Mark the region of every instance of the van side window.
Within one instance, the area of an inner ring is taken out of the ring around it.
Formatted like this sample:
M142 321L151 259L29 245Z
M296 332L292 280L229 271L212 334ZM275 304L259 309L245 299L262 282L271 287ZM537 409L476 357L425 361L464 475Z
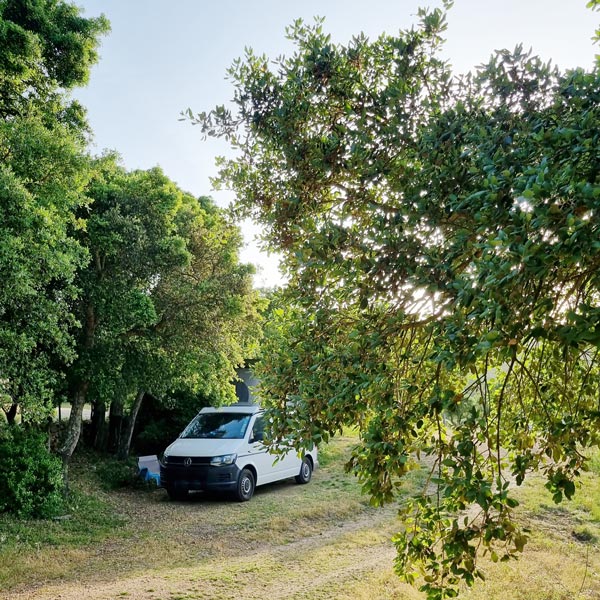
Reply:
M264 416L258 416L253 426L251 437L254 441L262 441L264 436Z

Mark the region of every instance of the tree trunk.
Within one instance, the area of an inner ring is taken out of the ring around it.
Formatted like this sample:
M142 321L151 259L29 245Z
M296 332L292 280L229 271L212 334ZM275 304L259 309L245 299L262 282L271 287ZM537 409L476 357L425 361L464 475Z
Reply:
M121 399L111 401L109 416L108 429L108 434L107 451L117 453L120 443L120 438L122 433L123 421L123 403Z
M89 378L85 377L78 381L72 401L70 416L65 437L63 444L59 450L59 454L62 458L63 464L63 473L65 489L68 493L68 465L79 440L81 434L83 409L85 404L90 383ZM85 340L84 347L86 351L92 348L94 344L94 337L97 324L94 307L91 303L86 306L86 317L84 329Z
M66 483L66 475L68 464L79 440L81 432L83 407L86 401L89 385L89 381L83 381L78 386L73 397L71 407L71 411L64 442L59 451L59 455L62 457L65 476L65 485Z
M125 431L123 431L120 439L118 457L119 459L124 460L129 456L130 449L134 430L138 413L145 395L145 390L140 389L132 406Z
M92 407L90 437L89 441L92 447L96 450L105 450L106 448L107 429L106 424L106 405L100 401L95 401Z
M8 424L10 425L14 424L18 408L18 404L13 402L8 411L4 411L7 419Z

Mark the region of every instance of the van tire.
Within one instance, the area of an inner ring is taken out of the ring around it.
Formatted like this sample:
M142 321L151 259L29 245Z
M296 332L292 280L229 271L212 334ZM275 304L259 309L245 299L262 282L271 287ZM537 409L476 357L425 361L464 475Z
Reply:
M299 484L307 484L311 480L312 474L313 469L311 460L305 456L301 465L299 474L295 477L295 481Z
M249 501L253 496L255 488L255 480L253 472L249 469L243 468L239 475L235 495L236 499L241 502Z

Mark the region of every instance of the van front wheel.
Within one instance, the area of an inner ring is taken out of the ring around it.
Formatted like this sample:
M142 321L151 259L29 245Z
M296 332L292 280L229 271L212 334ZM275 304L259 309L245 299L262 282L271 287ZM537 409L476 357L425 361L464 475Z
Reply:
M295 481L300 484L304 484L308 483L311 479L312 473L313 467L312 469L312 464L309 458L305 457L304 458L301 465L299 474L295 477Z
M255 487L255 480L252 471L248 469L243 469L239 475L237 484L236 495L237 500L241 502L248 501L252 498Z

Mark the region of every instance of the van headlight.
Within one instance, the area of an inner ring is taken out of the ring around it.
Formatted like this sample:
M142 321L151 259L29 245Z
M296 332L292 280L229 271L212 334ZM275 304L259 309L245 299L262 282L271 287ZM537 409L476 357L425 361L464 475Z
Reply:
M234 464L237 458L237 454L233 453L234 454L229 454L213 457L210 462L210 466L224 466Z

